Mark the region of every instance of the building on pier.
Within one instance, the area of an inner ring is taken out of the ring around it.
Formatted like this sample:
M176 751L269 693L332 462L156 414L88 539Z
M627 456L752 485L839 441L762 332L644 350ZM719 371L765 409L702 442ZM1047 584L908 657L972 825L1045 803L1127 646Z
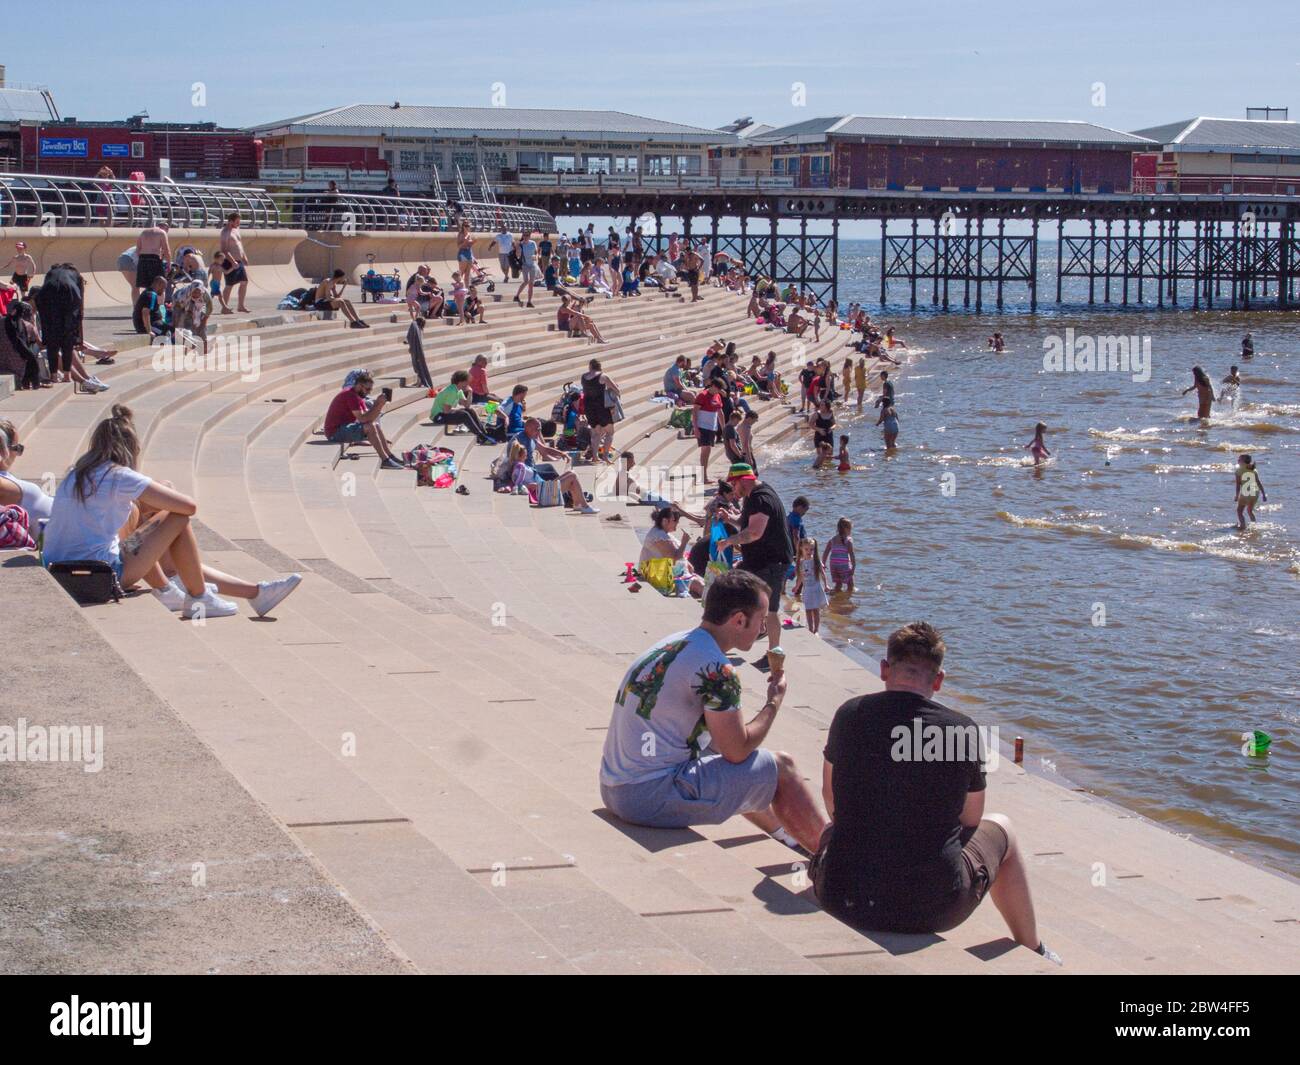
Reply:
M458 170L468 184L477 184L484 175L491 184L556 184L600 175L609 184L698 177L707 173L710 147L740 142L734 134L614 111L480 107L411 106L398 104L355 104L257 126L253 129L265 144L263 181L318 186L332 179L360 191L384 184L391 174L402 190L427 191L435 186L434 173L449 184Z
M1137 131L1136 135L1157 142L1159 149L1134 153L1134 191L1199 195L1230 194L1295 196L1300 189L1300 123L1287 120L1286 109L1274 110L1280 117L1235 119L1198 117Z
M1155 146L1145 137L1079 121L921 118L842 115L809 119L746 138L747 144L768 149L773 176L790 176L798 188L929 192L1122 193L1130 190L1133 151Z

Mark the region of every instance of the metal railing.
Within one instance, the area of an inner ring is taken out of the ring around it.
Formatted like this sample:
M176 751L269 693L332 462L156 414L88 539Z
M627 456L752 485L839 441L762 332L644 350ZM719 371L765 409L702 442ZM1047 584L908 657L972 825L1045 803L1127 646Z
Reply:
M89 178L9 173L0 173L0 226L96 226L138 228L163 222L175 227L200 228L221 228L230 213L239 212L242 224L252 228L272 228L280 226L280 213L273 199L264 189L253 187L121 180L114 178Z
M751 171L731 173L667 174L643 173L589 173L572 171L554 172L524 170L499 170L495 183L506 186L539 187L569 187L652 190L665 189L792 189L797 187L826 188L830 184L826 175L815 175L801 186L798 175Z
M502 204L346 193L300 192L291 195L293 224L311 230L324 232L379 231L455 232L462 217L469 220L471 229L481 232L497 231L503 226L513 232L528 230L555 232L555 221L545 210Z
M1300 177L1211 176L1184 178L1174 177L1135 176L1132 180L1132 192L1141 195L1261 195L1294 197L1300 194Z

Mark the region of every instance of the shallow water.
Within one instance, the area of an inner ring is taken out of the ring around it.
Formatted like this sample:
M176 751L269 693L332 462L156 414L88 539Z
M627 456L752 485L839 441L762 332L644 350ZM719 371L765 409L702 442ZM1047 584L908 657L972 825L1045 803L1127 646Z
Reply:
M770 455L763 471L787 503L802 492L814 501L807 527L824 544L839 516L851 517L860 565L855 597L837 597L823 621L823 634L877 656L889 631L907 620L927 618L946 632L952 701L1000 729L1003 741L1024 734L1030 765L1058 773L1155 819L1293 873L1300 872L1300 368L1300 315L1262 312L1108 312L1076 306L1032 316L1015 304L1004 315L913 315L893 307L884 316L912 346L896 395L902 429L897 452L885 454L873 413L838 412L857 469L813 472L807 440ZM1118 372L1064 373L1044 370L1044 341L1071 326L1077 335L1139 334L1151 337L1151 379ZM1195 421L1195 396L1180 397L1197 363L1218 383L1235 362L1244 378L1236 408L1217 405L1207 423ZM1235 531L1233 466L1242 451L1255 455L1269 499L1246 534ZM1039 419L1047 424L1051 462L1035 470L1025 448ZM1255 728L1272 735L1267 759L1243 757L1241 733ZM985 341L995 327L1006 336L1008 352L993 355ZM1245 330L1254 332L1256 358L1238 358ZM856 264L842 249L849 277Z

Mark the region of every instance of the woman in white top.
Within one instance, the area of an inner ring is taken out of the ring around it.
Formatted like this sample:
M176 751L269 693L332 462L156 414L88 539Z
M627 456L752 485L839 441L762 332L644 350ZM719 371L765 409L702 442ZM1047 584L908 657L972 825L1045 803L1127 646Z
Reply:
M654 524L644 538L639 558L639 564L655 558L668 558L675 562L685 557L691 540L690 534L679 530L680 514L674 507L668 506L655 511L652 516Z
M43 554L46 562L97 560L111 565L125 589L143 579L168 609L182 612L188 618L224 617L239 613L235 604L217 594L249 599L256 614L263 616L295 589L301 578L297 573L274 581L248 582L203 565L190 519L198 509L194 500L137 472L140 448L130 409L114 404L111 416L94 428L89 449L64 478L55 495L51 519L46 528Z
M28 515L29 527L34 539L38 530L39 521L50 517L54 500L37 484L17 478L10 471L16 460L24 453L24 446L19 440L14 424L7 420L0 420L0 508L16 505L21 506Z

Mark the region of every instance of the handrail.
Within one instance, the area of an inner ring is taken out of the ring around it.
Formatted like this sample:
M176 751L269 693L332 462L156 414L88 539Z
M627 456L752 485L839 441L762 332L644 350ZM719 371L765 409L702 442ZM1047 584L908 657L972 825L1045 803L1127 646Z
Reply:
M385 231L454 232L462 218L469 221L471 229L481 232L500 230L503 226L511 231L535 230L556 232L554 218L542 209L503 204L336 192L293 192L290 197L293 223L309 230L328 232Z
M263 188L209 184L135 181L112 178L90 178L18 173L0 173L0 226L95 226L139 228L159 223L188 228L218 228L224 225L229 214L239 212L242 224L250 228L275 228L281 224L279 211L270 194Z

